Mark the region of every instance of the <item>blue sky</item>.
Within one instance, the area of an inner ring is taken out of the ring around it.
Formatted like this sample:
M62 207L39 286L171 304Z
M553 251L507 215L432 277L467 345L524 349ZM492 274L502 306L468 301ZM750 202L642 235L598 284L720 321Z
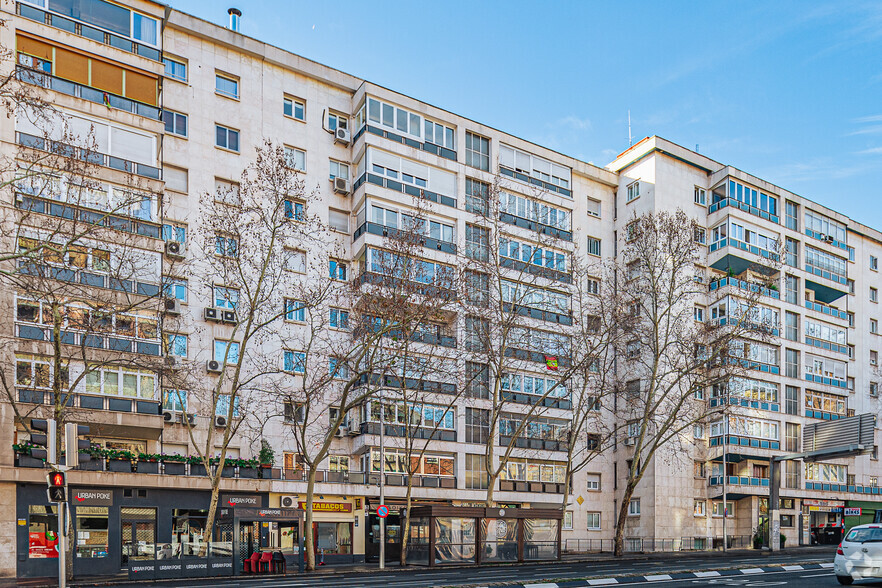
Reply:
M861 222L882 230L879 178L882 171L882 3L866 2L554 2L449 0L445 2L256 0L221 1L169 0L174 7L220 24L227 21L226 8L234 4L243 10L242 33L603 167L628 145L628 109L635 139L657 134L753 174L840 211Z

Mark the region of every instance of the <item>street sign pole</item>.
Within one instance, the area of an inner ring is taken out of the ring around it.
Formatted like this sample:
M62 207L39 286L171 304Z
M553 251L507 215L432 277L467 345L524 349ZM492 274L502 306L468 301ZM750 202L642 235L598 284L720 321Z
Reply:
M384 446L385 436L384 436L386 408L384 404L383 391L381 388L380 393L380 481L379 485L381 506L385 504L385 478L384 467L385 461ZM379 569L385 569L385 517L381 517L379 522L380 536L379 563Z
M66 502L58 502L58 543L59 551L58 556L59 584L59 588L66 588L66 565L67 543L67 532L65 510L66 506Z

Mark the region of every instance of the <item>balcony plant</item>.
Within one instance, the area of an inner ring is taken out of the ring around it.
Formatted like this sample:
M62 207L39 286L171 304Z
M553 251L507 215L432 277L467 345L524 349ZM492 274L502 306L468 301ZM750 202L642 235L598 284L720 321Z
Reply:
M261 443L261 449L258 455L258 459L260 466L259 473L261 478L268 479L272 477L272 467L274 463L275 456L274 451L268 442L264 439Z
M239 478L258 478L260 464L259 459L236 459L236 464L239 468Z
M45 449L28 442L24 442L17 444L13 444L13 448L17 461L19 467L34 467L39 468L43 467L44 463L43 459L39 457L39 453L36 457L32 453L34 450L41 451L45 454Z
M136 455L132 452L127 450L111 449L106 449L102 451L107 461L107 471L114 472L131 472L134 460L136 459Z
M162 454L159 459L163 464L164 473L168 475L185 475L186 471L187 457L179 454L170 455Z
M186 460L190 467L189 474L192 476L206 476L207 474L203 460L200 456L197 455L193 456L188 456Z
M159 473L159 461L161 457L159 454L138 453L136 466L138 473L148 473L155 474Z

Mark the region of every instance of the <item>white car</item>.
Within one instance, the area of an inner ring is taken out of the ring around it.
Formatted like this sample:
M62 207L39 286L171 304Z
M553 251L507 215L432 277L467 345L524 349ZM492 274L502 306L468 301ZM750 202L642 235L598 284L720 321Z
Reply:
M837 549L834 561L834 572L840 584L849 585L856 579L882 578L882 524L866 524L853 527L847 534Z

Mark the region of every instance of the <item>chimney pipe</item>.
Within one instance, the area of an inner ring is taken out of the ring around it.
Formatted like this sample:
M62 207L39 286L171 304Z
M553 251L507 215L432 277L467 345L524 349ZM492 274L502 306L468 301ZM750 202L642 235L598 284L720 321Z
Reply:
M228 8L229 20L229 29L235 32L239 32L240 22L241 17L242 13L239 9L235 8Z

